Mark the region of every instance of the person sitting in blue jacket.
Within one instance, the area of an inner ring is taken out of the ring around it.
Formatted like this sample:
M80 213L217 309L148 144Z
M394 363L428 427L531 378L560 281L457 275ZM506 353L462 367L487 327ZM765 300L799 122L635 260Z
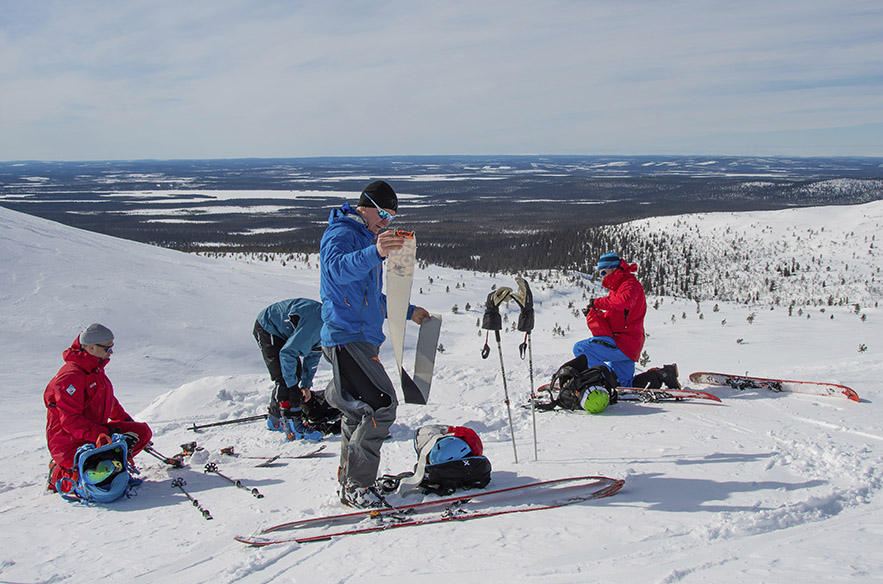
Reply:
M322 433L311 427L303 415L304 402L311 400L313 379L321 357L320 332L322 327L321 304L312 299L296 298L277 302L262 310L256 320L253 333L274 385L269 404L267 423L270 429L283 431L292 439L322 440Z

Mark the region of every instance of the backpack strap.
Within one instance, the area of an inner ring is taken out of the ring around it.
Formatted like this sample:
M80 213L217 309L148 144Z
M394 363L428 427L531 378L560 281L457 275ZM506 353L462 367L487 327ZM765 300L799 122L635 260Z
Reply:
M423 480L425 473L425 469L429 453L438 441L442 438L453 434L438 434L432 436L423 446L418 453L418 460L413 473L408 477L401 479L396 492L401 495L417 488Z
M56 481L54 486L58 494L65 499L72 502L77 502L81 501L80 497L75 494L76 481L69 477L62 477ZM70 486L66 491L64 487L65 483L70 483Z

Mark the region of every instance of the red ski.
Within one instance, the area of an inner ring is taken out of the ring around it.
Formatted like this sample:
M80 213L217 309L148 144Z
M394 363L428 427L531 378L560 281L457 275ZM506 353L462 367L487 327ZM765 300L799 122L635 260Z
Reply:
M253 546L262 546L284 543L305 543L326 540L342 536L377 532L402 527L461 521L555 508L610 496L622 489L624 480L600 476L585 476L549 480L489 491L479 491L462 495L387 508L364 510L348 513L304 519L268 527L251 536L236 536L234 540ZM294 536L268 535L281 531L298 531Z
M729 374L704 372L695 372L690 374L689 378L691 382L711 385L728 386L741 390L752 388L766 389L776 392L789 392L823 396L829 396L842 395L853 401L860 402L860 398L855 391L848 387L842 385L830 383L802 381L786 380Z

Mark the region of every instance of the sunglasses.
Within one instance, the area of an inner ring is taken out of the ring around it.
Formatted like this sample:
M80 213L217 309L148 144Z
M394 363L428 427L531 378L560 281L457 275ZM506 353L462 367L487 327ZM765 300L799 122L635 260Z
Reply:
M112 344L108 345L96 344L96 346L100 347L105 350L104 351L108 353L112 352L114 345Z
M388 212L380 208L367 193L362 193L375 207L381 220L386 220L391 222L394 218L394 216Z

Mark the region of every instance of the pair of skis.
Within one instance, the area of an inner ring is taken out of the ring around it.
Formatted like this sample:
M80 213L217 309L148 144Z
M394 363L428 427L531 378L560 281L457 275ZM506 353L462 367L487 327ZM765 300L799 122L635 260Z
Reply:
M255 465L257 467L263 467L270 466L280 459L303 459L313 457L324 451L327 446L326 444L321 444L311 448L303 453L292 455L277 454L272 456L254 456L242 455L235 452L233 446L222 448L219 450L221 455L246 459L260 460L261 462ZM191 455L195 452L203 450L203 448L198 446L196 442L191 442L180 445L182 451L170 457L164 455L155 449L151 443L143 450L165 464L176 468L183 468L185 465L184 458Z
M775 392L784 392L823 396L836 396L841 395L852 401L859 402L861 401L857 393L852 389L843 385L831 383L804 381L787 380L721 373L703 372L694 372L689 375L690 382L708 385L727 386L740 390L751 389L765 389Z
M725 386L740 390L753 389L764 389L774 392L794 393L821 396L842 396L852 401L861 402L859 396L853 389L839 384L820 382L777 379L731 374L704 372L694 372L689 375L690 382L704 385ZM662 401L676 401L696 399L721 402L720 398L712 393L691 388L669 389L653 389L620 387L616 390L623 401L657 402ZM537 394L548 390L548 383L538 389Z
M252 535L234 537L236 541L257 547L285 543L305 543L323 541L342 536L371 533L409 526L428 525L552 509L612 496L623 487L625 481L602 476L582 476L543 481L488 491L478 491L456 496L385 508L373 509L298 520L267 527ZM279 532L296 532L290 536Z
M653 403L665 401L700 400L705 400L720 403L722 399L711 393L690 388L670 389L657 389L622 387L615 388L621 401L632 401L644 403ZM546 384L537 389L536 393L541 394L545 392L549 392L549 384ZM530 407L529 403L523 407Z
M303 453L295 455L287 455L277 454L273 456L256 456L242 455L235 452L233 446L222 448L220 452L223 455L245 459L260 460L256 467L269 467L281 459L300 459L311 458L319 454L326 448L327 444L320 444Z

